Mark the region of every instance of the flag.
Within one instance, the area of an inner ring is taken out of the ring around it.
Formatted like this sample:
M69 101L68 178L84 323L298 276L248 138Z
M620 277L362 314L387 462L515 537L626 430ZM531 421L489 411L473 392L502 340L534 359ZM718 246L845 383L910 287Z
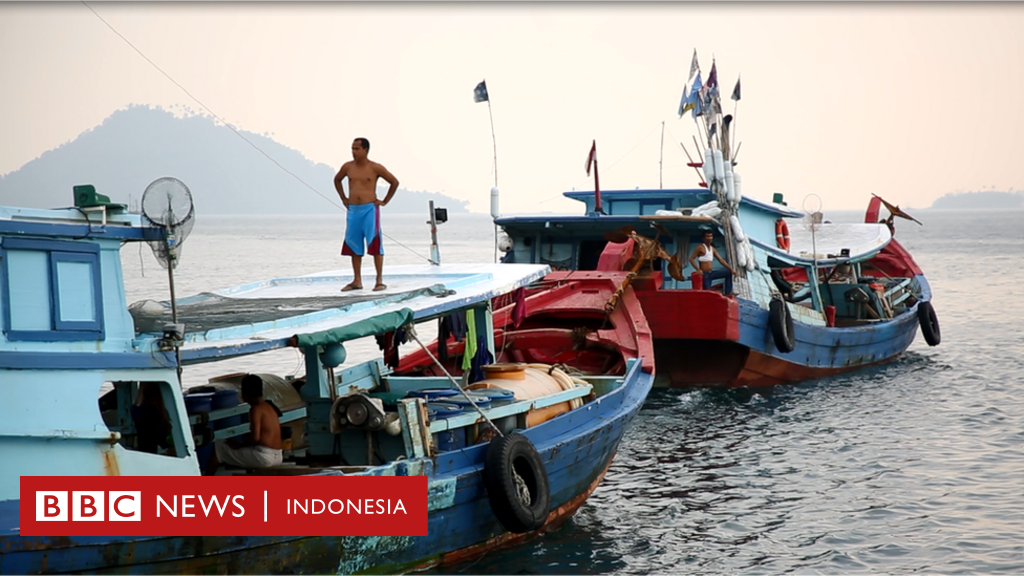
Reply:
M684 93L683 99L681 101L678 113L680 117L687 111L692 109L694 118L699 115L700 104L699 93L702 87L701 76L699 70L688 94Z
M596 140L594 140L586 162L585 168L588 176L590 175L591 166L596 162Z
M695 48L692 60L687 82L691 82L697 73L699 73L699 65L698 61L697 52Z
M476 103L489 101L489 98L485 81L481 81L474 89L474 102Z
M731 95L731 99L738 102L741 98L741 88L740 79L738 76L737 82Z
M713 90L717 90L718 86L717 76L716 63L713 61L712 69L708 77L708 80L706 85L709 89Z
M701 109L694 114L697 116L704 115L709 118L714 118L717 114L721 112L716 65L714 61L707 82L699 92L699 96Z

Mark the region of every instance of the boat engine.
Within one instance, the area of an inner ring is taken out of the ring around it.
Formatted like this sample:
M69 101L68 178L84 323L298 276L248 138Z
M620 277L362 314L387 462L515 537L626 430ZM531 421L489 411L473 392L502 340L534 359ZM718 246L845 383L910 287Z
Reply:
M373 398L361 393L356 393L337 398L332 405L330 415L330 428L332 433L337 433L344 429L360 429L372 431L384 430L393 435L400 433L400 429L397 425L399 419L397 413L385 413L381 399Z

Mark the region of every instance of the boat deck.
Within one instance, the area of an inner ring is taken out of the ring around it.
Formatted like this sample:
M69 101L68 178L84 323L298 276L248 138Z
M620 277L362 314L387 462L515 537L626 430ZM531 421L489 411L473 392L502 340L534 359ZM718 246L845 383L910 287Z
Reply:
M286 346L293 336L333 330L346 330L373 318L406 311L417 321L446 314L473 302L483 302L540 279L551 270L545 265L523 264L436 265L394 266L387 268L384 280L388 288L377 293L364 286L362 290L340 292L352 279L351 274L343 271L327 271L299 277L270 279L180 299L178 322L185 324L185 336L181 351L182 362L186 364L223 359ZM169 303L146 302L132 307L137 328L141 333L158 334L164 324L171 322Z

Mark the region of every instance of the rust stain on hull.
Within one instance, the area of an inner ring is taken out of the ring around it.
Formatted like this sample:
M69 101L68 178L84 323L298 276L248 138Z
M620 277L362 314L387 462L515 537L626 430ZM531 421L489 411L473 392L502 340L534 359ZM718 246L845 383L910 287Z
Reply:
M103 451L104 465L104 471L106 476L121 476L116 456L113 449Z

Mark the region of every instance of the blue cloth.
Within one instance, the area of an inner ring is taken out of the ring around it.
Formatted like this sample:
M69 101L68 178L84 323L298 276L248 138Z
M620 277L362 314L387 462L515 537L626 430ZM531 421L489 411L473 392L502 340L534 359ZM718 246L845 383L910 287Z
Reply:
M373 203L356 205L349 204L347 214L345 239L341 254L349 256L362 256L366 253L372 255L383 255L379 214L379 208Z
M711 271L703 273L703 279L702 288L706 290L710 289L713 280L720 279L724 279L724 286L723 295L729 295L733 293L733 281L731 272L728 269L720 268Z
M484 379L485 375L483 370L483 366L493 363L493 358L487 347L487 336L481 335L477 344L477 350L471 362L470 374L468 380L470 384Z

